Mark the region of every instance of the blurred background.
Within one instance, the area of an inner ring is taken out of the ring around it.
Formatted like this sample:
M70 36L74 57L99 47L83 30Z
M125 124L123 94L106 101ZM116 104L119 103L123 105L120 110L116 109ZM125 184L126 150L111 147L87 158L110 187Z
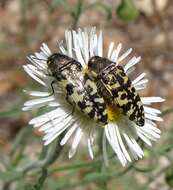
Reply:
M173 189L173 101L173 0L85 0L0 0L0 112L0 189L5 190L37 190L42 189L57 190L61 189L88 190L102 189L107 190L169 190ZM158 127L162 130L162 136L159 142L155 143L152 149L146 148L145 153L145 159L139 161L131 164L126 168L122 168L118 162L113 159L110 167L104 168L103 163L98 160L92 162L88 157L88 152L80 148L74 159L68 160L67 155L68 147L65 147L62 154L59 159L48 168L41 168L25 173L19 174L17 171L28 163L41 158L48 149L42 147L41 134L29 127L27 123L33 116L39 114L35 112L21 112L24 101L28 99L27 95L22 90L27 89L36 88L35 83L23 72L22 65L28 62L26 56L38 50L42 42L46 42L52 51L57 51L57 43L63 39L65 29L74 29L90 26L96 26L98 30L102 28L104 36L104 45L105 51L112 40L117 44L121 42L125 50L131 47L134 49L134 55L142 56L142 64L138 64L136 75L142 71L147 73L147 77L149 80L148 88L142 92L142 95L151 96L160 96L166 99L166 103L154 105L163 111L164 122L159 123Z

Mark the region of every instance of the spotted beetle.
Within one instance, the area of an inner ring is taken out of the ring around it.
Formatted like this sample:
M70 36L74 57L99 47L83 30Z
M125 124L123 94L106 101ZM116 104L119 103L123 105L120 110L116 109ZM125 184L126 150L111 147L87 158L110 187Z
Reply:
M98 90L99 94L104 98L107 103L116 108L124 115L128 117L131 121L135 122L138 126L144 126L145 122L144 110L143 105L139 96L136 90L133 86L131 81L124 71L123 67L121 66L117 66L115 62L110 61L109 59L100 57L99 56L95 56L91 58L90 59L88 63L88 68L89 72L94 79L96 83Z
M95 120L95 121L104 125L107 124L108 120L106 105L103 98L100 96L97 90L97 87L94 81L92 81L88 74L89 73L82 71L84 70L81 64L76 60L66 55L58 53L54 53L49 57L48 58L47 62L48 68L55 79L54 83L56 83L64 88L66 93L66 97L67 101L71 104L78 110L89 116L91 118Z

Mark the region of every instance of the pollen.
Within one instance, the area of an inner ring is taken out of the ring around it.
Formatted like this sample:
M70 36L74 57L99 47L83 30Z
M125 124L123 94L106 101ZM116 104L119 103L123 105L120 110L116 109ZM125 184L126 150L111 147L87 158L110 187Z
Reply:
M114 121L120 120L123 116L120 112L118 108L112 105L108 104L106 105L107 107L108 120L113 122Z

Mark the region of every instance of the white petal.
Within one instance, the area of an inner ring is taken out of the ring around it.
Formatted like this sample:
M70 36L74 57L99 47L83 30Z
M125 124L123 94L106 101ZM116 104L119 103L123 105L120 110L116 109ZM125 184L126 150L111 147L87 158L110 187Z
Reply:
M139 81L145 77L146 73L143 73L141 74L134 80L132 82L133 85L138 83Z
M117 61L120 62L124 59L132 52L132 48L129 48L126 52L119 57Z
M83 32L82 32L83 46L83 51L84 49L83 54L85 59L85 63L88 63L89 59L89 49L88 34L86 30Z
M142 126L142 130L147 136L148 134L148 138L150 138L152 140L156 140L160 138L160 134L157 133L150 129L151 128L146 127L146 124L143 128Z
M72 32L73 36L74 49L76 56L77 60L81 63L84 68L86 67L86 63L85 63L83 58L81 52L79 45L79 44L76 32L74 31Z
M61 146L65 145L66 143L74 132L77 128L78 126L79 125L75 123L72 127L68 130L63 138L60 143Z
M155 123L150 120L146 120L145 123L145 127L146 127L155 132L159 134L161 134L161 132L159 128L157 128Z
M55 139L63 132L70 126L72 125L72 122L71 122L67 120L65 120L67 121L59 126L61 126L58 130L58 127L56 127L56 131L52 133L49 134L49 133L44 136L43 140L45 141L44 144L44 145L48 145L49 144Z
M45 129L44 130L45 133L53 135L54 134L58 132L59 132L63 125L64 126L65 126L71 122L72 118L68 115L64 117L60 117L53 120L48 120L50 121L45 124L44 125L42 128L42 130L44 126L45 127L47 128Z
M21 109L24 111L26 111L36 109L43 107L47 105L47 103L40 103L42 104L38 104L30 106L25 106Z
M46 103L51 101L55 100L54 96L51 96L49 97L36 99L30 100L24 103L24 106L34 106L34 105Z
M43 97L48 96L51 94L47 92L35 91L30 91L24 90L24 92L32 96L39 97Z
M122 152L120 148L116 134L114 125L111 123L105 126L105 133L108 141L112 148L115 152L116 153L118 158L122 165L123 166L125 166L127 163L127 161Z
M109 161L107 153L106 142L106 135L104 130L104 132L102 141L103 151L103 157L105 165L106 166L110 165L109 164Z
M22 111L26 111L31 110L34 108L32 107L24 107L23 106Z
M87 141L88 146L89 154L92 160L94 157L93 151L92 148L92 143L90 138L88 138Z
M138 137L139 136L147 145L152 146L152 144L150 140L142 134L141 129L139 127L135 130L137 130Z
M68 54L66 54L70 57L72 57L72 38L71 31L65 31L65 37L67 48L67 49Z
M41 51L42 52L37 53L39 52L35 52L35 58L33 55L32 58L35 59L36 58L37 60L37 58L41 60L39 61L46 61L47 60L47 56Z
M142 90L146 88L146 85L144 84L142 85L135 85L135 89L139 91L140 90Z
M90 32L89 40L90 44L89 42L89 48L90 58L94 56L94 50L93 46L94 42L94 36L92 30Z
M42 43L42 46L40 48L42 52L42 54L43 52L45 56L48 57L51 55L51 52L47 45L44 43Z
M35 124L35 127L39 127L39 131L44 131L44 133L49 133L50 134L53 130L53 132L56 130L54 130L62 120L62 117L56 117L56 119L47 118L49 119L45 122L43 121L37 124ZM64 116L63 118L65 118Z
M135 83L134 87L142 85L146 85L144 84L148 83L148 79L142 79L144 80L140 80L136 85Z
M79 46L81 50L81 52L84 50L82 49L83 47L82 33L82 30L79 28L77 32L77 38Z
M136 57L132 57L128 63L124 66L124 71L127 72L128 70L129 69L139 62L141 59L141 57L137 57L136 59Z
M144 152L143 151L139 145L133 137L130 137L131 140L134 145L138 156L141 158L144 156Z
M42 70L40 70L36 67L33 65L30 64L26 65L31 72L41 78L46 78L47 77Z
M116 48L115 51L114 49L110 58L111 61L115 62L116 60Z
M41 70L46 71L48 66L47 65L47 60L37 60L39 59L34 56L31 55L27 57L28 60Z
M126 73L128 75L136 69L136 68L137 67L133 66L127 70Z
M112 53L114 46L114 42L111 42L109 46L107 58L110 59L111 59Z
M163 102L166 100L160 97L141 97L141 100L143 104L150 105L152 103Z
M69 158L72 158L76 152L78 146L83 134L83 130L80 128L78 128L75 134L74 140L73 140L70 151L69 152Z
M110 60L117 63L118 64L117 60L121 49L122 48L122 44L120 42L117 47L113 52L111 56Z
M39 83L43 85L44 86L46 86L46 83L44 82L34 74L33 73L28 67L29 66L25 65L23 67L26 73L27 71L28 75Z
M59 44L59 48L62 54L67 55L68 55L67 51L63 46L63 42L62 40Z
M47 120L49 121L43 124L42 125L39 129L39 131L42 131L46 134L43 139L45 140L50 136L52 136L52 134L56 134L55 133L63 128L63 125L61 125L62 118L61 117L57 118L53 120L49 119L51 120Z
M133 137L129 136L125 133L123 133L123 135L130 149L131 153L132 153L135 160L138 160L138 157L141 158L145 155L144 154L141 148L137 143L135 139Z
M119 43L116 49L116 53L114 58L115 62L119 62L118 61L119 54L122 48L122 44L120 43Z
M98 56L102 57L103 55L103 44L102 37L103 39L102 35L102 31L100 31L98 39Z
M44 114L40 116L38 116L36 117L31 120L30 120L29 124L33 125L41 122L49 122L47 121L52 120L54 119L62 116L65 116L69 113L66 113L63 109L59 108L56 109L51 111Z
M49 56L53 53L51 51L47 45L47 44L44 43L42 44L44 48L48 55Z
M130 152L131 152L134 159L137 160L138 160L138 155L136 149L136 148L133 143L132 143L130 139L125 132L124 134L123 132L123 136L129 148Z
M146 113L145 112L145 117L148 119L158 121L162 121L164 120L160 117Z
M119 143L123 153L126 158L130 163L131 161L131 159L125 147L120 134L119 130L117 125L116 124L115 128L118 140Z
M96 28L94 27L92 27L89 34L89 50L90 58L94 56L94 37L96 30Z
M148 113L152 115L156 115L161 114L161 111L157 109L146 106L144 106L144 110L147 114Z
M51 107L59 107L60 105L60 103L56 101L54 102L50 102L48 105Z
M98 38L96 34L94 34L93 39L93 47L94 55L98 55Z

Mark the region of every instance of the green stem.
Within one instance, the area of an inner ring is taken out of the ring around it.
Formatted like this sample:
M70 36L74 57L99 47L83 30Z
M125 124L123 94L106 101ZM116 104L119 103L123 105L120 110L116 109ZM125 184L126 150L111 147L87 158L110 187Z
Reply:
M42 160L37 161L32 163L27 166L26 166L21 170L23 174L25 174L31 170L39 168L45 168L52 164L59 156L61 152L63 147L61 146L59 141L62 139L60 138L59 137L58 142L54 142L50 148L50 151L48 151L46 158Z
M52 144L47 152L47 153L44 159L33 162L23 167L19 170L18 171L14 171L15 173L15 175L14 175L10 178L11 179L6 182L9 183L10 183L19 179L26 175L27 173L35 169L40 169L40 170L44 168L46 168L50 165L59 157L61 152L63 148L60 144L60 142L64 134L63 132L63 134L59 136L58 140L53 143Z
M26 0L20 0L20 12L21 16L20 14L21 18L21 27L22 31L21 32L23 39L24 42L27 43L27 31L28 33L27 26L27 15L26 15L28 8L28 1Z
M100 1L95 1L95 2L88 5L83 8L83 12L91 9L97 7L99 7L105 11L107 15L107 18L108 20L112 18L112 11L111 7L110 7L104 3Z
M162 112L161 116L164 116L168 114L173 113L173 108L169 108L163 111Z
M58 171L73 170L85 167L92 167L96 165L100 164L101 160L96 160L98 161L92 161L83 163L79 163L65 166L54 169L53 168L50 172L50 176L51 175L56 172Z
M42 172L40 178L39 176L38 182L34 185L33 186L31 189L37 190L41 190L43 187L45 181L47 177L47 173L48 173L46 168L42 168Z
M82 2L82 0L78 0L77 4L74 10L72 12L71 10L71 15L73 19L72 29L74 29L74 31L77 27L80 17L82 13L83 0Z
M97 174L92 173L91 175L87 176L85 176L82 180L81 178L80 182L75 182L68 184L67 182L62 184L59 184L58 187L56 187L57 190L66 189L71 188L71 189L78 186L88 184L86 183L96 182L98 180L107 180L115 177L119 177L125 174L132 168L133 168L133 162L130 166L123 170L119 172L113 173L103 173L105 174L99 173L95 173Z
M29 138L32 130L31 127L27 126L28 127L23 127L16 136L14 142L13 140L13 144L9 154L10 157L14 157L13 156L19 147L24 147L28 139L28 136Z

